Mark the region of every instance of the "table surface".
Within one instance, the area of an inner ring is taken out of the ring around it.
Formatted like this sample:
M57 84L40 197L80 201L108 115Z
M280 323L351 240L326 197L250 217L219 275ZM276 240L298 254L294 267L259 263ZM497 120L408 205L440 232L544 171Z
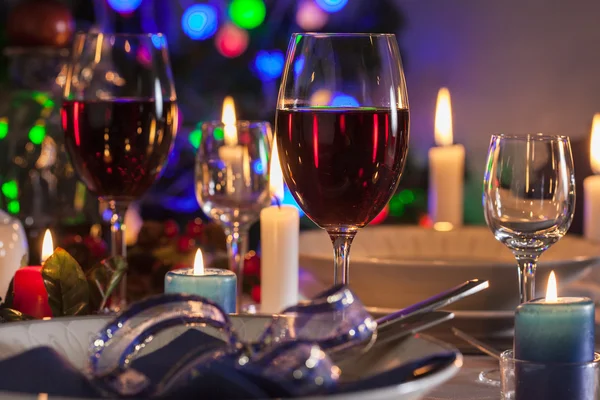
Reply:
M459 372L454 378L438 388L424 398L427 400L500 400L500 388L487 385L478 381L478 376L481 371L497 368L498 362L489 357L479 356L465 356L463 366Z

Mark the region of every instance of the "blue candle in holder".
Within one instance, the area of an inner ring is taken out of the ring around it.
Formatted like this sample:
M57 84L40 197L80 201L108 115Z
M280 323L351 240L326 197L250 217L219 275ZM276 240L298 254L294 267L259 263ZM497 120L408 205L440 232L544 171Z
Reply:
M520 305L517 309L515 317L514 358L532 363L523 363L515 370L516 388L516 398L525 400L538 398L548 400L572 400L595 399L593 394L595 374L593 369L583 367L563 368L568 364L585 363L594 361L595 335L595 310L594 303L590 298L578 297L558 298L555 277L553 271L549 278L546 298L534 300ZM560 366L560 376L548 376L548 370L543 371L536 367L535 363Z
M202 253L199 248L196 254L193 268L183 268L167 272L165 276L165 293L182 293L195 294L211 300L221 306L226 313L236 313L236 288L237 282L236 275L232 272L228 270L212 268L204 268L204 263Z

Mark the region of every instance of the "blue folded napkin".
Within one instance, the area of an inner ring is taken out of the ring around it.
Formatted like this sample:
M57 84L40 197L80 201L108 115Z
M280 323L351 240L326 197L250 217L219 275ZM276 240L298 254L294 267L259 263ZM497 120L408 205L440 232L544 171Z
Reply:
M29 393L47 393L52 396L95 398L101 397L100 393L81 371L74 368L71 364L55 351L48 347L38 347L0 362L0 391L9 391ZM269 380L258 369L250 368L239 369L235 367L235 357L224 357L206 364L188 384L163 395L160 399L197 399L200 392L204 398L216 400L257 399L291 397L290 391L285 382ZM131 367L147 376L151 381L157 383L169 372L173 365L189 355L190 349L194 349L194 353L214 351L224 346L224 341L197 330L191 329L157 351L133 361ZM342 383L335 389L335 393L346 393L372 389L408 381L419 378L414 372L419 370L423 374L431 374L455 361L454 352L420 360L354 382Z

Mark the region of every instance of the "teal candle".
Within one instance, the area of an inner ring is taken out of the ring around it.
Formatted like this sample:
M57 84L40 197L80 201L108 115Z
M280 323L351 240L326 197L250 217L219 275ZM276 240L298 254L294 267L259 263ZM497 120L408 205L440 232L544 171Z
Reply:
M548 400L586 400L595 398L591 392L594 388L595 370L577 365L594 361L595 335L595 308L592 299L581 297L557 298L553 273L549 281L547 297L522 304L517 309L515 317L514 353L515 359L530 362L518 364L515 371L517 400L524 399L542 398ZM540 369L536 364L556 366L552 368ZM555 371L554 375L548 371ZM543 396L540 390L544 391Z
M202 252L198 250L195 261L194 268L183 268L167 272L165 276L165 293L183 293L199 295L208 299L216 303L223 308L226 313L236 313L236 293L237 281L235 273L228 270L211 268L205 269L203 265Z

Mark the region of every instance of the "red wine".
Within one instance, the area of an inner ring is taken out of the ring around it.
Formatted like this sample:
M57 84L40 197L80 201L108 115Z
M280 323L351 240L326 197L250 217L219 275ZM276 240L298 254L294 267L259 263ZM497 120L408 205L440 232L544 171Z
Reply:
M100 197L111 200L132 200L141 197L154 182L166 161L177 127L177 104L169 101L161 102L138 100L120 100L118 101L64 101L62 111L62 121L66 139L66 145L73 165L81 180L85 183L89 190Z
M290 190L301 207L314 222L324 228L331 226L365 226L383 209L397 188L407 155L409 132L409 110L369 109L336 109L308 109L278 110L276 117L276 135L283 173Z

